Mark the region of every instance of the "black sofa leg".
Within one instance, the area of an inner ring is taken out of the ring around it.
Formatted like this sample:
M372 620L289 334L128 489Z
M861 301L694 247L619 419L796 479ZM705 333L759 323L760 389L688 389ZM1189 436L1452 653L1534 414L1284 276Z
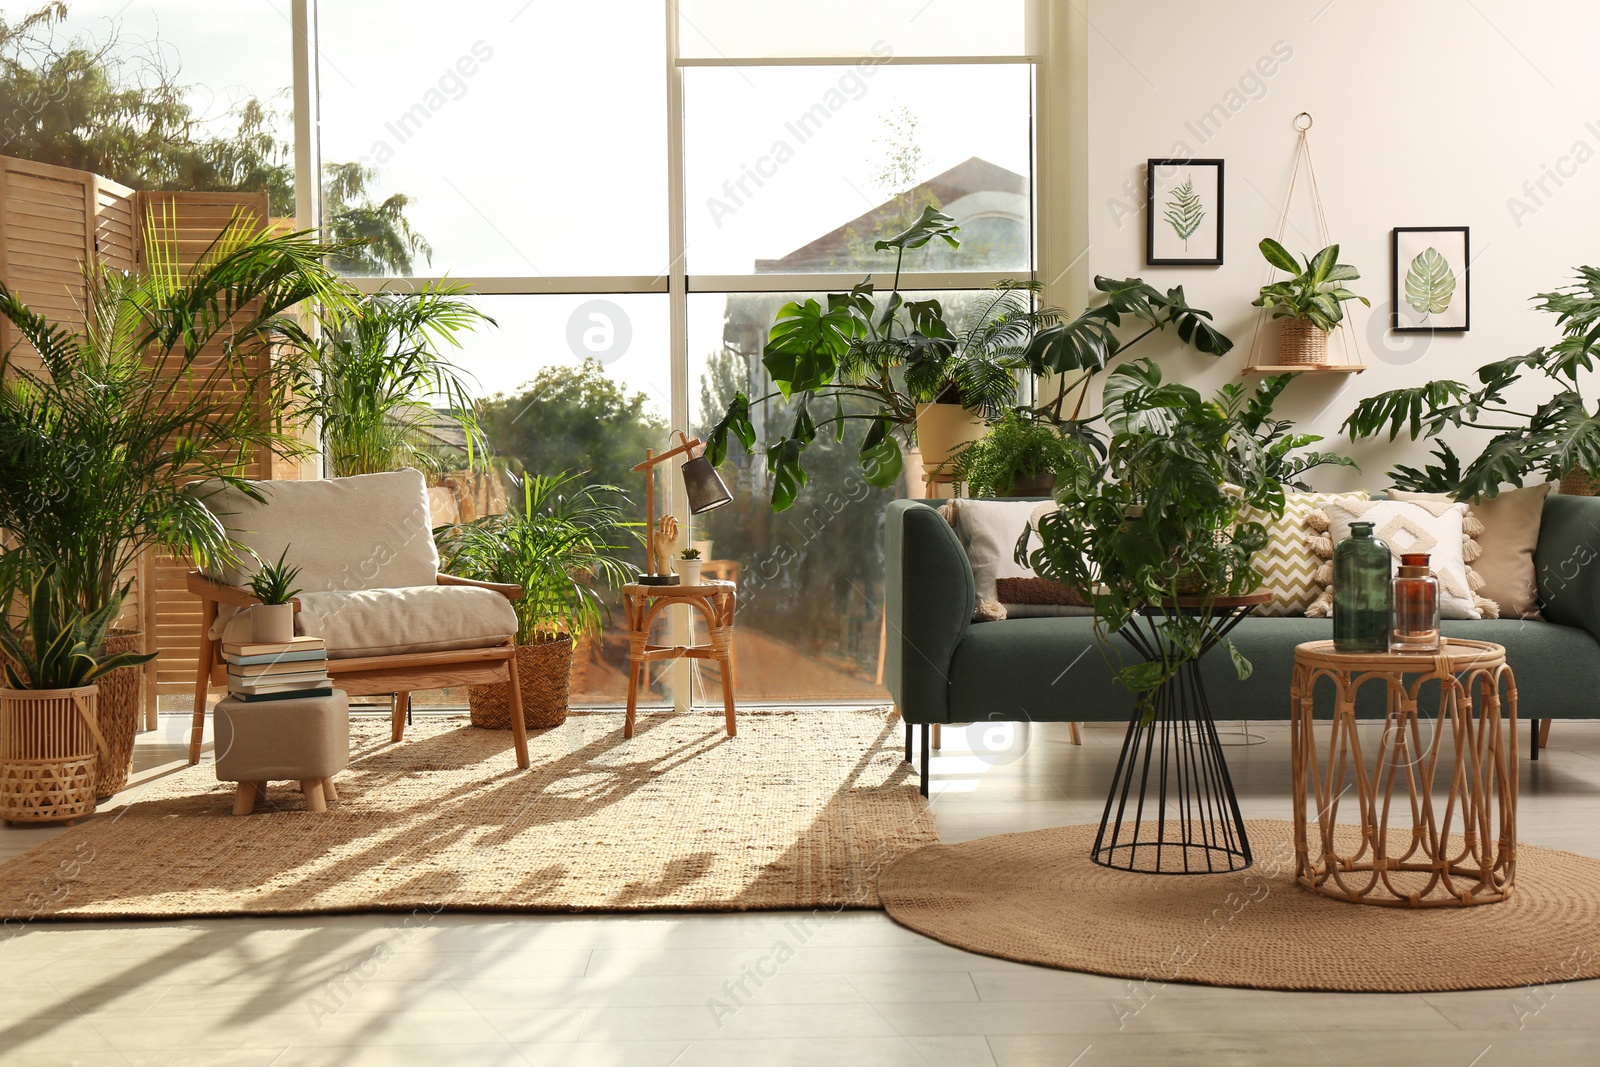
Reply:
M920 794L925 798L929 797L931 730L929 724L925 723L920 726L921 738Z
M907 721L905 724L905 750L904 761L909 764L913 762L913 725Z
M1531 729L1530 740L1531 759L1536 762L1539 758L1540 744L1540 720L1536 718L1529 720Z

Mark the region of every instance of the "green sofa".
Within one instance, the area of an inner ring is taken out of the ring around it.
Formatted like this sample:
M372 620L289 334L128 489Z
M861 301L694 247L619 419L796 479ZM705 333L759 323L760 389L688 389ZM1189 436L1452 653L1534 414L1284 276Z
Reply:
M1126 721L1133 702L1130 693L1116 684L1102 652L1094 643L1090 617L1030 618L971 623L975 602L974 578L957 535L928 501L904 500L890 503L886 524L886 683L907 726L906 759L912 759L912 725L922 729L922 791L927 795L929 725L992 721ZM1552 495L1546 500L1535 560L1545 621L1503 620L1444 622L1444 634L1503 644L1517 681L1520 717L1532 723L1531 758L1538 759L1538 720L1600 718L1600 509L1600 498ZM1330 620L1250 617L1240 622L1232 638L1255 668L1248 680L1239 681L1227 655L1209 655L1201 666L1214 716L1220 721L1288 719L1293 647L1302 642L1331 638Z

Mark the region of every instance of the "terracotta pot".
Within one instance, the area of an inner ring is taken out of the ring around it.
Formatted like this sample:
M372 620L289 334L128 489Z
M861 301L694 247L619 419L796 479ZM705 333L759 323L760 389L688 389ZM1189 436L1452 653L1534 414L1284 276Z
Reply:
M0 688L0 818L7 822L71 821L94 812L98 747L89 724L97 719L98 685L57 690L16 690Z
M98 678L97 723L108 748L97 764L95 797L105 800L125 787L131 771L134 743L142 720L145 668L140 665L120 668ZM104 645L106 654L144 651L144 633L138 630L114 629L109 632Z
M269 605L257 604L251 607L253 640L259 643L286 643L294 638L294 608L292 604Z
M951 403L918 404L916 421L918 445L925 471L932 472L948 461L951 453L964 444L978 440L984 436L987 428L982 416L969 411L960 405Z
M557 638L529 645L519 645L515 650L525 726L529 729L546 729L564 724L568 714L573 648L573 640L564 634ZM470 686L468 691L470 719L473 726L490 729L511 729L509 689L505 683Z

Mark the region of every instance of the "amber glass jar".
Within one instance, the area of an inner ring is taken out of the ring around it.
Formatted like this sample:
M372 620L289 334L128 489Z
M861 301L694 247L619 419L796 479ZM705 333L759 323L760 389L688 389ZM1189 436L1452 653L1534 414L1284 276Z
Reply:
M1401 554L1400 565L1393 581L1392 618L1389 646L1391 652L1438 652L1441 644L1438 581L1429 568L1429 557L1426 553Z

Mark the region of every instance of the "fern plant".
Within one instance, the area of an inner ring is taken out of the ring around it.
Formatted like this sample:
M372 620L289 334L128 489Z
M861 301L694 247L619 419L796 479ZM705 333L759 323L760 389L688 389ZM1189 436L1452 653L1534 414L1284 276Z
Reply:
M961 446L949 462L950 473L956 481L965 485L968 494L975 497L1002 496L1013 493L1019 481L1044 476L1060 476L1082 461L1079 447L1049 423L1040 421L1026 409L1009 411L990 426L982 438Z
M1582 375L1593 370L1600 351L1600 268L1583 266L1572 285L1534 296L1536 309L1555 315L1563 337L1556 344L1479 367L1477 388L1456 380L1436 380L1420 386L1388 391L1360 401L1341 427L1354 441L1386 432L1391 442L1404 432L1412 439L1437 439L1433 454L1440 462L1419 467L1398 466L1389 474L1397 487L1414 491L1447 492L1462 500L1496 496L1503 485L1520 486L1530 473L1557 480L1573 470L1600 473L1600 406L1591 405L1582 394ZM1494 432L1479 456L1467 465L1439 435L1448 427L1470 427ZM1508 390L1531 371L1555 386L1552 396L1537 405L1508 398Z
M1186 250L1188 240L1199 227L1205 216L1200 196L1193 189L1193 177L1186 179L1183 184L1174 189L1163 216L1179 238L1184 241Z
M92 684L99 676L122 667L143 664L156 655L130 652L105 655L103 649L106 633L119 614L129 586L125 585L96 609L86 612L76 603L71 587L63 581L53 564L45 566L36 577L26 597L25 611L20 621L7 616L0 630L0 650L4 659L4 677L7 687L19 690L51 690L70 689Z

